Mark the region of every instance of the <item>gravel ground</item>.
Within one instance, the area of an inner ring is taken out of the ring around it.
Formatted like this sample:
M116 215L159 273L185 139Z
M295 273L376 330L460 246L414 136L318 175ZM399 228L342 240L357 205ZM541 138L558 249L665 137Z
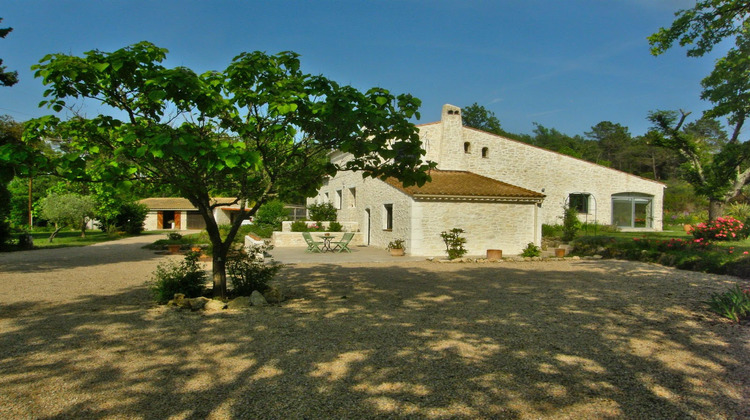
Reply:
M584 261L453 264L414 262L289 265L278 275L278 283L292 298L281 305L209 314L182 312L150 304L145 282L162 257L138 247L154 238L134 238L83 248L45 250L0 255L0 418L69 418L443 418L750 418L750 325L735 325L706 312L702 300L736 282L735 278L681 271L654 265L620 261Z

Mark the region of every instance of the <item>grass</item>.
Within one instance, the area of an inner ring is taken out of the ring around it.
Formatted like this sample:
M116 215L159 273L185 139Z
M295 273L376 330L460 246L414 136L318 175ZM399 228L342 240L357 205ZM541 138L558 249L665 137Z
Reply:
M86 231L86 237L82 239L80 230L61 230L50 243L48 239L52 231L36 231L30 232L34 242L34 249L46 249L70 247L81 247L124 238L134 236L125 234L112 236L97 230ZM160 233L162 232L143 232L144 235L149 234ZM20 233L16 232L12 235L15 239ZM19 250L11 247L8 251L14 251Z

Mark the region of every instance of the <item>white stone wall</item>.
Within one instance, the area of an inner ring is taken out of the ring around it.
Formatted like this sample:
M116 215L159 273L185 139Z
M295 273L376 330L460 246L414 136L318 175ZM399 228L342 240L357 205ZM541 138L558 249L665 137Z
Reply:
M362 243L367 245L369 236L369 246L385 248L393 239L406 239L406 253L410 252L409 236L410 232L412 198L378 179L363 179L360 173L346 172L339 172L335 177L329 180L318 192L318 196L308 198L308 205L315 202L325 202L326 192L331 202L335 200L337 190L341 190L343 194L342 206L338 211L337 219L340 223L351 222L356 222L362 235ZM393 230L384 230L385 210L383 204L393 204ZM355 188L355 194L354 201L348 192L349 188ZM334 155L331 160L346 159L344 155ZM369 210L371 223L369 231L366 210Z
M149 231L153 230L157 230L157 211L149 211L146 216L146 217L144 221L144 230Z
M579 219L593 223L595 219L600 224L612 224L612 195L620 193L643 193L653 196L653 230L662 230L664 184L516 141L462 126L461 117L456 106L444 105L442 113L442 122L419 126L420 136L427 151L425 159L438 162L438 168L446 170L465 170L547 195L540 212L542 223L551 224L561 224L564 204L571 193L591 193L588 214L581 214ZM466 142L470 146L467 154L464 149ZM486 158L481 152L486 148Z
M413 214L413 227L410 240L413 248L412 255L437 256L447 256L444 241L440 235L442 231L448 231L454 228L464 229L462 236L466 238L467 256L484 256L487 249L502 249L504 255L513 255L520 254L530 241L540 246L541 225L535 221L538 216L538 205L531 204L485 202L415 202Z

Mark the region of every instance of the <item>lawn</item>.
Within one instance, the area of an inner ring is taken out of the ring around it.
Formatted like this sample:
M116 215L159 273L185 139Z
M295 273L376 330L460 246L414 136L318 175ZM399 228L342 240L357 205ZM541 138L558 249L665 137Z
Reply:
M58 233L52 242L49 242L50 231L39 231L31 232L34 242L34 249L44 249L68 247L75 247L86 246L102 242L110 241L124 238L134 235L124 235L110 236L103 232L96 230L87 231L85 238L82 238L80 230L63 230ZM145 232L142 234L162 234L162 232Z

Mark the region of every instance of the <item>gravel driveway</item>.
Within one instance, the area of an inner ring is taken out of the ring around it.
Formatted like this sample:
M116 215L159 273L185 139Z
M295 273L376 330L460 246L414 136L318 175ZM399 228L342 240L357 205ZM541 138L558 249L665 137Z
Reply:
M278 275L278 283L293 297L282 305L210 314L180 312L150 304L145 283L162 257L139 247L154 238L127 239L88 247L33 251L0 255L0 418L285 418L745 418L750 417L750 336L747 325L734 325L706 312L701 300L735 282L734 278L681 271L654 265L620 261L508 262L487 264L391 263L301 264L288 266Z

